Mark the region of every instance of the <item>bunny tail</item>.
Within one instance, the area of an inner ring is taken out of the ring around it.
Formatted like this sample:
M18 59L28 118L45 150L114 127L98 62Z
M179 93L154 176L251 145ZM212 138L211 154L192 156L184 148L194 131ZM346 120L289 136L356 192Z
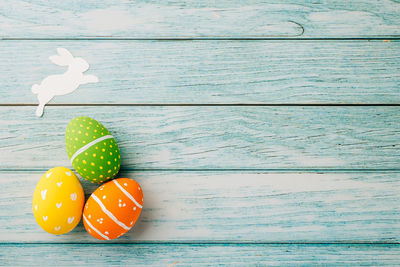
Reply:
M40 86L36 84L34 84L31 89L34 94L38 94L39 92Z

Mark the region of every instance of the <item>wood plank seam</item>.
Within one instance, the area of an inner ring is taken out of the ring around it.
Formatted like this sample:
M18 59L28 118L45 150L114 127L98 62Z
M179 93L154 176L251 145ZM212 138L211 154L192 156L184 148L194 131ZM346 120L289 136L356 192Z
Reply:
M400 106L400 103L332 103L203 103L136 103L55 103L53 104L48 104L45 106L66 107L74 106L81 107L108 107L106 106L115 107L159 107L203 107L225 107L258 107L280 107L324 107L322 106L331 107L369 107ZM33 106L37 106L37 103L0 103L0 107L16 107Z
M130 41L375 41L386 41L384 40L395 41L400 40L400 36L396 35L390 35L386 36L380 36L358 37L181 37L183 38L175 37L153 37L149 38L141 37L143 38L137 37L62 37L46 38L32 37L28 38L16 37L0 37L0 41L125 41L123 40Z

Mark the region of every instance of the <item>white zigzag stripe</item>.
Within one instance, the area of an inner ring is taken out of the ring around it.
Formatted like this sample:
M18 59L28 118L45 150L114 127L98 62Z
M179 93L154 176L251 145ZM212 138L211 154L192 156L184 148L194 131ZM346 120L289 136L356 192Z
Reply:
M135 203L135 205L139 207L140 208L142 208L142 205L139 204L133 197L133 196L128 193L116 180L113 180L113 181L122 192L131 200Z
M125 230L129 230L130 228L121 222L109 211L106 208L99 198L94 194L92 194L93 199L97 202L103 211L105 213L117 224L121 227L125 229Z
M88 225L98 234L102 237L107 240L109 240L109 239L108 237L104 235L94 227L93 226L87 219L84 214L83 217L83 218Z

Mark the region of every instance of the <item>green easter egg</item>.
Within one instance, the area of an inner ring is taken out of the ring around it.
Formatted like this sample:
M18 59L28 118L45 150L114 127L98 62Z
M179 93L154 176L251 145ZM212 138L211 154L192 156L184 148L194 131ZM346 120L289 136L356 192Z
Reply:
M120 150L114 138L106 128L99 122L89 117L76 117L68 124L65 137L67 154L74 168L81 176L89 181L96 183L101 183L116 176L120 168Z

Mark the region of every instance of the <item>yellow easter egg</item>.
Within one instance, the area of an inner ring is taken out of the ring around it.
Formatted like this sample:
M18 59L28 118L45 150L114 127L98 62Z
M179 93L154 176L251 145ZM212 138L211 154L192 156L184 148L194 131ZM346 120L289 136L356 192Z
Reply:
M69 169L64 167L55 167L46 172L39 181L34 192L32 205L34 217L41 228L49 233L57 235L64 234L72 230L80 221L85 200L84 192L80 182L76 175Z

